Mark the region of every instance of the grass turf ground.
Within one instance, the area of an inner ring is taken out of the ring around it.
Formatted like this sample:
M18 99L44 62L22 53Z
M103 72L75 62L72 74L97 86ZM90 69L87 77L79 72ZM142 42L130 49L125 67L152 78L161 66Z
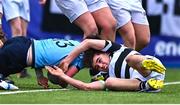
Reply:
M166 85L160 93L153 93L133 92L125 92L105 91L84 91L78 90L72 87L73 86L68 86L68 90L45 91L31 92L33 90L42 90L42 88L36 84L36 79L33 70L29 70L27 71L31 74L31 78L26 78L20 79L15 76L17 75L12 75L11 78L20 89L20 90L17 91L29 91L25 93L9 94L1 94L1 93L6 92L16 92L14 91L8 91L0 90L0 100L0 104L152 104L150 103L157 104L179 104L180 102L180 84L178 84ZM180 70L176 69L168 69L166 72L166 77L165 82L175 82L180 81ZM81 80L85 82L87 82L91 79L88 75L88 71L85 69L79 73L74 77ZM57 89L59 89L59 86L54 85L50 83L50 88Z

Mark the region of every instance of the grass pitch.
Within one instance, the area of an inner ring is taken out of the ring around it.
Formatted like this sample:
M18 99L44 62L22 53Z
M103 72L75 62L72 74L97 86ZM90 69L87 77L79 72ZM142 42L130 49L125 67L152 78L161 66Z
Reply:
M49 88L54 90L50 90L44 89L37 85L34 70L28 70L32 77L20 79L15 76L17 75L13 75L12 74L11 79L15 81L15 85L17 85L20 89L17 91L10 91L0 90L0 104L180 104L180 69L167 69L165 83L174 83L172 84L166 85L160 93L154 93L132 92L127 92L105 91L84 91L78 90L72 86L68 86L67 90L58 90L62 87L49 83L50 87ZM87 69L85 69L81 71L74 77L77 79L81 80L85 82L89 82L90 78ZM7 92L10 94L1 94L4 93ZM14 92L18 92L16 93L12 93ZM59 89L57 90L54 89Z

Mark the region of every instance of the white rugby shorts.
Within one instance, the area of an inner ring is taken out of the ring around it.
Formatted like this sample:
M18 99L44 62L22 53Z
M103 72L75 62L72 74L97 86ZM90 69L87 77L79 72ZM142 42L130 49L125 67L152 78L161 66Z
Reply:
M108 6L105 0L55 0L57 5L64 15L69 19L71 23L75 20L80 16L85 13L89 11L89 12L93 12L102 8L107 7L108 7Z
M140 0L106 0L109 6L110 7L113 14L117 21L117 29L128 23L130 20L134 23L145 25L149 25L145 10L144 9L142 6L142 1Z
M30 20L30 13L29 4L29 0L2 0L3 7L6 20L8 21L13 19L17 17L20 17L29 22Z
M0 13L3 14L3 9L2 4L2 0L0 0Z

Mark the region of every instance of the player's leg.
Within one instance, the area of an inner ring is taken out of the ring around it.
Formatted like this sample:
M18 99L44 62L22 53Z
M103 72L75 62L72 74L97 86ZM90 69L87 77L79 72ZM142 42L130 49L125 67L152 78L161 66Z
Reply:
M166 69L159 59L156 59L158 58L152 56L136 55L131 55L129 56L128 56L126 60L129 65L130 66L135 69L139 71L137 72L139 72L144 76L146 76L153 71L164 74Z
M41 86L46 89L49 87L48 83L48 79L44 76L43 71L44 70L35 68L35 72L37 80L37 84L40 86Z
M12 33L12 37L18 36L22 36L21 22L21 21L20 17L16 17L16 18L9 20L11 28Z
M29 0L24 0L23 4L23 8L22 6L19 12L20 14L19 13L20 17L19 15L20 19L20 24L21 22L20 26L21 32L20 36L25 36L26 38L27 34L27 27L30 20L30 13L29 4ZM27 69L23 69L23 71L19 73L19 77L22 78L26 77L30 77L30 74L28 74Z
M21 26L22 32L22 36L26 36L25 37L27 36L27 32L28 22L27 20L21 19Z
M14 82L5 78L1 73L0 75L0 89L11 90L15 90L19 88L13 84L15 83Z
M136 41L134 29L133 25L131 21L129 21L129 22L118 29L118 32L121 36L123 40L124 45L131 48L135 49Z
M102 36L99 36L103 39L114 41L115 41L116 27L116 20L113 16L109 7L104 7L100 9L93 12L92 13L93 16L97 24L97 25L100 29L100 35Z
M85 13L80 16L75 20L72 22L74 23L79 27L81 28L84 33L84 38L85 38L92 35L97 35L98 33L98 29L94 19L90 12L89 11Z
M142 67L146 69L146 70L150 70L155 71L160 73L165 74L166 67L165 69L165 67L160 60L155 57L146 55L145 58L141 63Z
M152 71L147 75L146 76L140 73L139 71L131 69L133 71L130 71L130 79L137 79L141 81L139 85L139 90L145 92L157 92L161 91L162 87L163 89L164 83L165 74L162 74Z
M136 42L135 50L140 51L141 50L149 44L150 40L150 32L149 25L145 25L133 23L134 29L135 30Z
M7 82L2 80L0 80L0 89L11 90L15 90L20 89L18 87L13 84Z
M22 36L26 36L25 37L27 36L27 32L28 24L30 21L30 11L29 4L29 0L24 0L23 5L23 7L20 11L21 22Z
M118 32L121 36L123 40L124 45L132 48L135 49L135 43L136 45L135 41L136 43L135 38L135 34L134 30L133 25L131 22L131 14L129 8L130 8L128 3L126 1L120 0L107 0L107 2L108 4L111 9L113 16L116 18L117 22L117 26L116 28Z
M62 88L66 88L68 85L68 83L61 79L57 76L53 75L52 74L48 72L47 75L48 79L51 83L56 84L62 87ZM79 72L78 70L75 66L71 66L65 74L69 76L70 77L72 77Z
M132 0L132 2L128 4L132 5L131 6L131 14L133 26L135 31L136 43L135 49L138 51L142 50L143 48L147 46L147 45L150 41L150 32L149 25L145 10L143 8L140 0Z
M75 24L79 27L81 28L84 33L84 38L85 38L91 35L97 35L98 33L98 29L96 25L95 21L89 10L88 10L86 2L83 0L79 1L69 0L56 0L56 3L59 8L62 12L70 21L70 22Z
M164 82L161 80L159 80L152 78L146 81L142 81L137 79L126 79L111 77L109 77L105 82L105 87L110 90L121 91L135 91L150 92L160 92L164 85Z
M14 2L10 0L3 0L2 3L3 3L3 7L6 20L9 21L11 29L12 35L12 37L17 36L21 36L22 34L21 23L20 19L21 21L20 17L19 4L18 6L19 2Z
M157 79L153 78L150 79L144 82L141 82L140 87L141 85L141 91L148 92L157 92L161 91L161 90L164 86L164 81L162 80Z

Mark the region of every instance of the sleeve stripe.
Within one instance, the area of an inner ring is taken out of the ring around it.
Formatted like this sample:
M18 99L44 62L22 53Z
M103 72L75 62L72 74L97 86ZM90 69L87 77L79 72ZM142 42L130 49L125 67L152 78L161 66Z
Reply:
M106 39L105 46L102 50L102 51L106 52L112 45L111 41L107 40Z

